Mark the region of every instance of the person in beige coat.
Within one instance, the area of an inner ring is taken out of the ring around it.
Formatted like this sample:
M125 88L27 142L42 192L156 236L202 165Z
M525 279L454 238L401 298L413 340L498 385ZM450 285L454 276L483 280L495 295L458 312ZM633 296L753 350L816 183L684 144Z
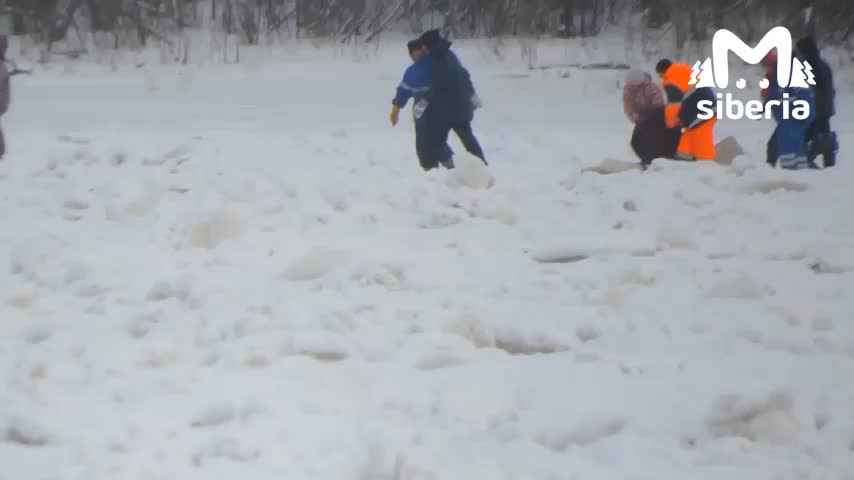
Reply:
M8 110L11 98L10 79L10 73L6 64L6 54L8 47L8 37L5 35L0 35L0 116L4 115ZM5 139L0 125L0 160L5 156L6 149Z

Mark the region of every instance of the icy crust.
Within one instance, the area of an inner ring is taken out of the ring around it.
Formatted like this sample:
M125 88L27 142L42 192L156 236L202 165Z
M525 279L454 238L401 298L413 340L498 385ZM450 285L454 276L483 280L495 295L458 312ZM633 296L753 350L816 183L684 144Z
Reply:
M110 115L95 108L66 139L52 134L55 118L14 111L8 123L10 147L0 178L0 339L0 477L12 479L543 479L846 479L854 477L854 327L850 287L854 284L854 238L850 214L852 169L843 158L834 172L779 172L761 163L765 132L746 130L738 139L753 150L730 165L657 163L647 172L581 172L627 142L626 132L612 128L620 103L579 123L545 100L563 93L565 84L545 77L521 85L483 73L479 84L493 111L478 113L477 128L490 156L487 171L454 144L460 169L422 173L415 162L410 123L387 132L383 119L365 121L365 112L395 84L396 73L359 84L376 97L335 92L323 100L338 107L340 128L308 130L269 103L255 102L249 112L226 103L240 118L220 129L194 123L194 105L213 101L212 84L201 83L180 108L165 89L146 100L183 114L185 130L128 117L138 129L103 130L96 122ZM112 114L145 110L124 100L125 88L106 81L102 91ZM51 83L46 81L19 90L37 111L39 93ZM68 117L80 110L70 101L50 106ZM299 95L287 90L283 102L300 112ZM299 73L322 86L324 69ZM280 81L252 88L282 93ZM571 129L551 123L561 117L575 124ZM575 109L593 108L581 95Z

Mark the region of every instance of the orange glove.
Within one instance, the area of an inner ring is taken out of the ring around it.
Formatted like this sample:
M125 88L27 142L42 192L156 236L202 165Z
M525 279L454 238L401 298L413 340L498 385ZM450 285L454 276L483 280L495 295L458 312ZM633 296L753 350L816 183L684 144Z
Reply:
M396 126L399 120L399 116L400 108L397 104L393 104L392 109L390 115L390 121L392 125L392 126Z

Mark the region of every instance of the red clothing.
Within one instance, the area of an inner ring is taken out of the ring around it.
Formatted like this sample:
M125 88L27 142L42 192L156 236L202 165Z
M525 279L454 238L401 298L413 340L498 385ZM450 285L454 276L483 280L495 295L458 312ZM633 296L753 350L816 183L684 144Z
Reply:
M623 89L623 99L624 111L628 119L633 123L637 124L646 113L664 105L664 99L662 91L653 82L650 77L643 81L626 83Z

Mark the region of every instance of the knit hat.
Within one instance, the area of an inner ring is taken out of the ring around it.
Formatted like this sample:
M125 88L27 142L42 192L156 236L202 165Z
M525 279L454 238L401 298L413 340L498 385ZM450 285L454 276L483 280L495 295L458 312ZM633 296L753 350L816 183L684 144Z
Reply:
M625 79L625 83L641 83L650 80L651 76L647 73L639 69L632 69L627 72Z
M761 61L762 66L763 65L776 65L777 63L778 56L776 50L770 50Z

